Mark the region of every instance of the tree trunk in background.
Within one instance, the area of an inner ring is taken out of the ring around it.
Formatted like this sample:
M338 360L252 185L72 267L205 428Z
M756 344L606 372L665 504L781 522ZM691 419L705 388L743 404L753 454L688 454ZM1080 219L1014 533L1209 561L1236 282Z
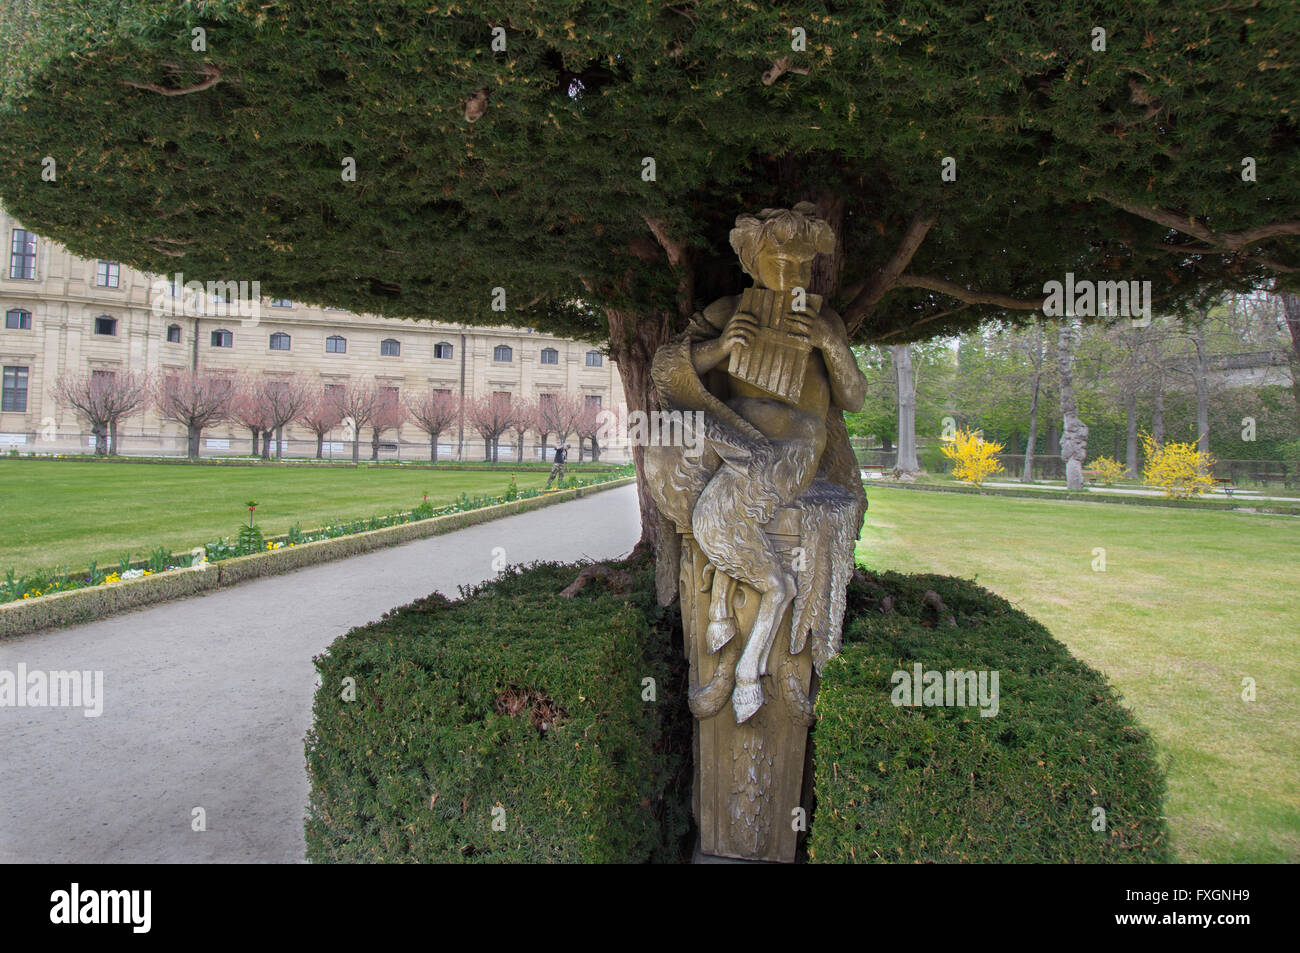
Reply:
M117 420L112 420L109 425L109 436L108 455L115 455L119 454L119 426Z
M655 351L669 340L671 333L668 315L661 313L643 315L607 308L605 312L610 332L610 354L619 372L629 413L639 410L648 413L659 409L659 398L650 376ZM635 472L642 533L636 546L649 547L653 552L658 548L660 519L656 504L650 494L643 464L644 446L632 446L631 451ZM583 443L580 439L580 463Z
M270 447L273 434L272 430L263 430L261 436L262 440L261 459L266 460L270 460Z
M430 460L432 462L437 462L438 444L438 434L431 435Z
M189 459L198 459L199 455L200 441L200 437L201 431L197 428L191 426L187 428L187 455Z
M1204 324L1197 324L1193 337L1196 357L1195 364L1195 382L1197 402L1197 449L1202 452L1209 452L1208 435L1209 431L1208 408L1208 370L1205 352L1206 346Z
M372 428L371 451L371 455L370 459L373 461L377 461L379 452L379 430L376 428Z
M250 455L256 458L259 454L259 430L255 427L250 427L251 437L251 448Z
M895 469L901 474L914 474L920 471L916 450L915 419L916 396L914 371L909 345L893 345L888 348L894 368L897 391L898 409L898 451Z
M1292 382L1291 386L1297 419L1300 420L1300 295L1287 293L1283 296L1284 317L1290 333L1291 347L1287 354Z
M317 434L317 438L316 459L323 459L323 450L324 434Z
M1075 328L1074 318L1067 318L1062 321L1059 335L1057 360L1060 383L1060 406L1062 419L1061 456L1065 459L1067 489L1080 490L1084 485L1082 470L1086 457L1088 428L1079 418L1073 387Z
M1046 450L1048 455L1053 456L1060 456L1060 432L1054 419L1049 425Z
M1135 392L1130 390L1126 397L1126 437L1125 460L1126 466L1131 475L1136 476L1138 472L1137 454L1138 450L1138 423L1137 396Z
M1154 443L1158 446L1163 444L1165 432L1164 419L1164 404L1163 381L1159 381L1157 387L1152 418L1153 435Z
M1021 480L1026 483L1033 481L1033 466L1036 447L1038 424L1038 408L1041 385L1041 374L1035 373L1033 377L1029 425L1025 454L1024 465Z
M354 427L354 434L352 442L352 461L354 465L359 464L359 451L360 429L359 427Z
M99 456L106 456L108 451L107 433L106 428L102 425L93 425L92 430L95 440L95 454Z
M882 450L887 453L893 451L894 449L892 438L888 436L881 436L882 444Z
M276 460L281 460L283 453L283 426L276 428L275 435L276 445L275 456Z

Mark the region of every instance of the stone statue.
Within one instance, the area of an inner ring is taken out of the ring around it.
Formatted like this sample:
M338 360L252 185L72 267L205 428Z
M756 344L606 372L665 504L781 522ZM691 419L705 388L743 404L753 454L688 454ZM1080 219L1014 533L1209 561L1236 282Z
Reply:
M697 720L695 808L705 854L793 861L797 836L807 733L812 721L817 674L839 650L846 591L866 500L841 413L861 410L866 386L840 317L808 291L814 256L834 250L834 234L809 203L793 207L739 216L729 238L754 286L696 312L687 331L657 351L651 372L665 412L681 411L687 426L704 426L681 446L647 447L645 461L649 484L665 523L660 534L660 599L666 603L678 589L691 671L690 707Z

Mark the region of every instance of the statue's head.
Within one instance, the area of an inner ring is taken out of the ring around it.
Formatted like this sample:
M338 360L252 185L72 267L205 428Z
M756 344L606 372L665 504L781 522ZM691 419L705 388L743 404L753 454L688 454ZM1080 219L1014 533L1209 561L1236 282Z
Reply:
M818 253L831 253L836 245L832 228L818 216L812 203L802 202L789 209L764 209L756 215L742 214L736 220L736 227L730 232L730 242L746 272L754 278L758 287L779 290L789 290L796 287L807 288L812 280L812 261Z

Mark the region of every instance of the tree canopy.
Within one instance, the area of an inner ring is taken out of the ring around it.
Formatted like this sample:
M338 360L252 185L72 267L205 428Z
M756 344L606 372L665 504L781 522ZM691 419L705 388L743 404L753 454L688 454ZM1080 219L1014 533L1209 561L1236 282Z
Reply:
M737 212L813 199L834 223L843 241L822 283L858 340L889 343L963 331L999 312L1030 313L1041 305L1044 282L1073 274L1095 280L1150 280L1158 309L1173 310L1209 293L1275 282L1300 289L1300 183L1296 118L1298 6L1281 2L1074 0L1031 6L1017 0L754 4L688 0L673 5L619 0L457 3L438 0L198 0L0 0L0 200L25 224L81 254L202 280L259 279L266 294L391 316L531 326L601 341L611 308L666 325L744 284L726 240ZM492 310L494 288L504 288L507 313Z

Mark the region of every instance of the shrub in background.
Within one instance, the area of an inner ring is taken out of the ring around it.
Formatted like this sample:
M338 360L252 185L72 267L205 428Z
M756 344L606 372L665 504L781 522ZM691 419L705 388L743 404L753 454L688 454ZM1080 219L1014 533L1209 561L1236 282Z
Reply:
M1003 444L984 440L981 432L962 429L958 429L954 437L942 439L941 452L953 462L952 472L955 478L978 487L988 476L1005 471L1004 467L995 457L1005 449Z
M1158 445L1153 436L1144 432L1142 436L1145 461L1142 480L1145 484L1163 489L1166 497L1184 499L1204 493L1216 486L1212 470L1214 461L1212 454L1199 452L1195 443L1166 442Z

